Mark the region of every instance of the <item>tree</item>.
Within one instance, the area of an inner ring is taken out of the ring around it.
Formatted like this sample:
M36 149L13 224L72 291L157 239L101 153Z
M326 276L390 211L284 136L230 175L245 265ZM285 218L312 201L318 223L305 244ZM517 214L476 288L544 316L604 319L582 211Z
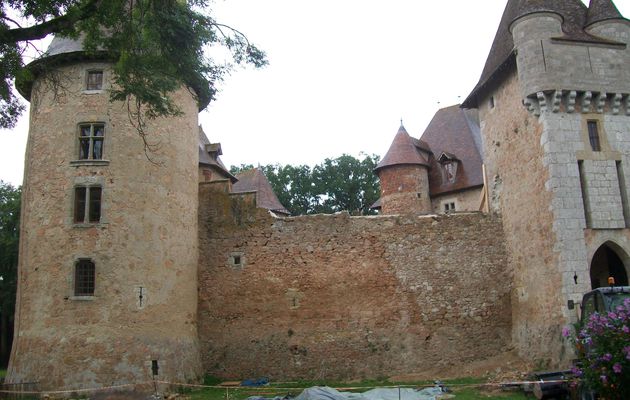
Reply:
M17 272L18 254L21 189L0 181L0 365L6 365L10 351L17 282Z
M13 81L23 82L32 78L33 71L24 67L24 54L27 48L33 46L33 41L53 34L82 40L87 54L105 56L114 62L111 100L125 101L134 106L133 115L141 136L145 118L179 115L181 111L168 95L184 84L194 87L201 104L214 100L216 84L232 68L233 64L219 64L205 55L205 50L212 46L224 46L230 51L236 64L249 64L260 67L266 64L265 54L248 41L247 37L237 30L215 21L207 11L209 0L6 0L0 4L0 104L0 127L9 128L14 126L24 107L13 91Z
M373 171L379 160L379 155L366 156L360 159L345 154L335 159L328 159L312 168L307 165L296 166L275 164L260 167L271 184L280 202L294 215L300 215L320 213L332 213L345 210L354 215L366 215L376 213L369 207L380 197L380 187L377 176ZM242 171L253 168L253 165L242 165L238 167L232 167L230 172L235 175Z

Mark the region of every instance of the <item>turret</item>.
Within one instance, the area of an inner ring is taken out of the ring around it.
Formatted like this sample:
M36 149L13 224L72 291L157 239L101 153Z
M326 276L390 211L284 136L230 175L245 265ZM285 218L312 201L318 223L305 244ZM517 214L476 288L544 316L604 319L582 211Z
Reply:
M587 32L600 37L628 44L630 41L630 21L623 17L615 5L611 0L591 0L587 15L585 28Z
M429 179L428 174L430 149L421 141L411 138L402 124L402 123L387 153L375 169L380 180L381 192L380 206L382 214L423 213L430 213L432 209L429 193Z
M146 157L143 142L129 117L126 104L110 101L108 90L112 83L112 65L105 55L84 55L77 41L55 38L45 56L30 66L32 80L20 82L19 91L31 101L30 125L25 165L18 290L15 321L15 336L6 383L35 382L41 390L92 387L145 382L156 372L158 380L187 381L199 378L201 371L196 325L197 286L198 110L203 107L184 86L172 95L183 114L169 119L147 120L148 142L158 144Z

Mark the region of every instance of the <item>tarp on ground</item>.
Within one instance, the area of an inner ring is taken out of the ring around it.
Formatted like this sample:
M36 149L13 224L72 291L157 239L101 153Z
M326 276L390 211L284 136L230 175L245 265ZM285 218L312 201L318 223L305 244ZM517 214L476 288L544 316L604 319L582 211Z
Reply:
M377 388L362 393L342 392L330 387L312 387L306 389L300 394L292 399L297 400L437 400L454 397L443 392L440 387L436 387L419 390L408 388ZM248 400L261 399L261 397L250 397ZM277 396L274 400L286 399Z

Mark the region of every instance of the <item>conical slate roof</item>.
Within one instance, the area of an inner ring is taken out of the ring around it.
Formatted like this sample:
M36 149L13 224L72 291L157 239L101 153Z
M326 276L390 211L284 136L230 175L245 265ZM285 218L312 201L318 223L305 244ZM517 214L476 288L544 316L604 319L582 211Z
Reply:
M616 43L609 40L594 36L584 31L587 21L588 8L579 0L508 0L503 16L500 23L485 65L478 83L463 104L465 108L476 107L478 94L490 81L502 71L515 65L514 41L509 27L517 19L538 12L551 12L560 15L563 19L562 29L564 35L555 39L593 43ZM607 6L603 4L601 7L608 11L601 13L609 15L611 6L615 8L610 0L606 1L601 0L602 3L611 3Z
M598 22L615 19L625 19L619 11L615 5L612 0L591 0L590 2L589 9L587 15L586 26L588 26Z
M247 193L256 192L256 203L257 207L269 210L279 214L289 215L291 214L279 201L270 183L267 178L261 170L256 168L241 172L235 176L239 180L232 187L232 193Z
M423 165L428 167L429 163L419 151L419 148L426 151L430 151L426 144L410 137L402 123L387 153L379 163L375 169L377 171L383 168L396 165Z

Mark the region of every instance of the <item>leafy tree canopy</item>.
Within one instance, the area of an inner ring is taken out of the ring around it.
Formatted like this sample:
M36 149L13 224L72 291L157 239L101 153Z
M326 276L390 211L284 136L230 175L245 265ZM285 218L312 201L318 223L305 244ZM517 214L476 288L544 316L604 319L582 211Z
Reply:
M88 55L106 55L115 63L111 99L133 102L136 106L137 115L150 118L177 115L180 111L168 95L184 83L194 88L202 103L212 100L216 93L216 84L232 67L233 63L217 63L206 55L208 47L223 46L229 50L235 64L251 64L258 67L266 64L265 54L249 42L246 36L237 30L218 22L210 15L209 0L3 0L0 6L0 114L0 127L9 128L14 126L24 107L13 90L13 80L28 80L32 72L23 68L25 49L33 46L32 42L52 34L83 40Z
M17 269L18 257L20 209L21 189L10 185L0 181L0 318L0 359L0 363L7 360L9 348L7 342L7 338L10 334L8 321L13 318L15 303L17 280Z
M306 165L295 166L275 164L258 167L265 173L281 203L294 215L298 215L322 213L333 213L345 210L354 215L362 215L375 214L369 207L380 197L380 185L377 177L373 170L379 162L379 155L363 155L362 159L345 154L335 159L327 158L321 163L313 167ZM238 167L232 167L230 172L235 175L242 171L254 168L254 165L242 165Z

